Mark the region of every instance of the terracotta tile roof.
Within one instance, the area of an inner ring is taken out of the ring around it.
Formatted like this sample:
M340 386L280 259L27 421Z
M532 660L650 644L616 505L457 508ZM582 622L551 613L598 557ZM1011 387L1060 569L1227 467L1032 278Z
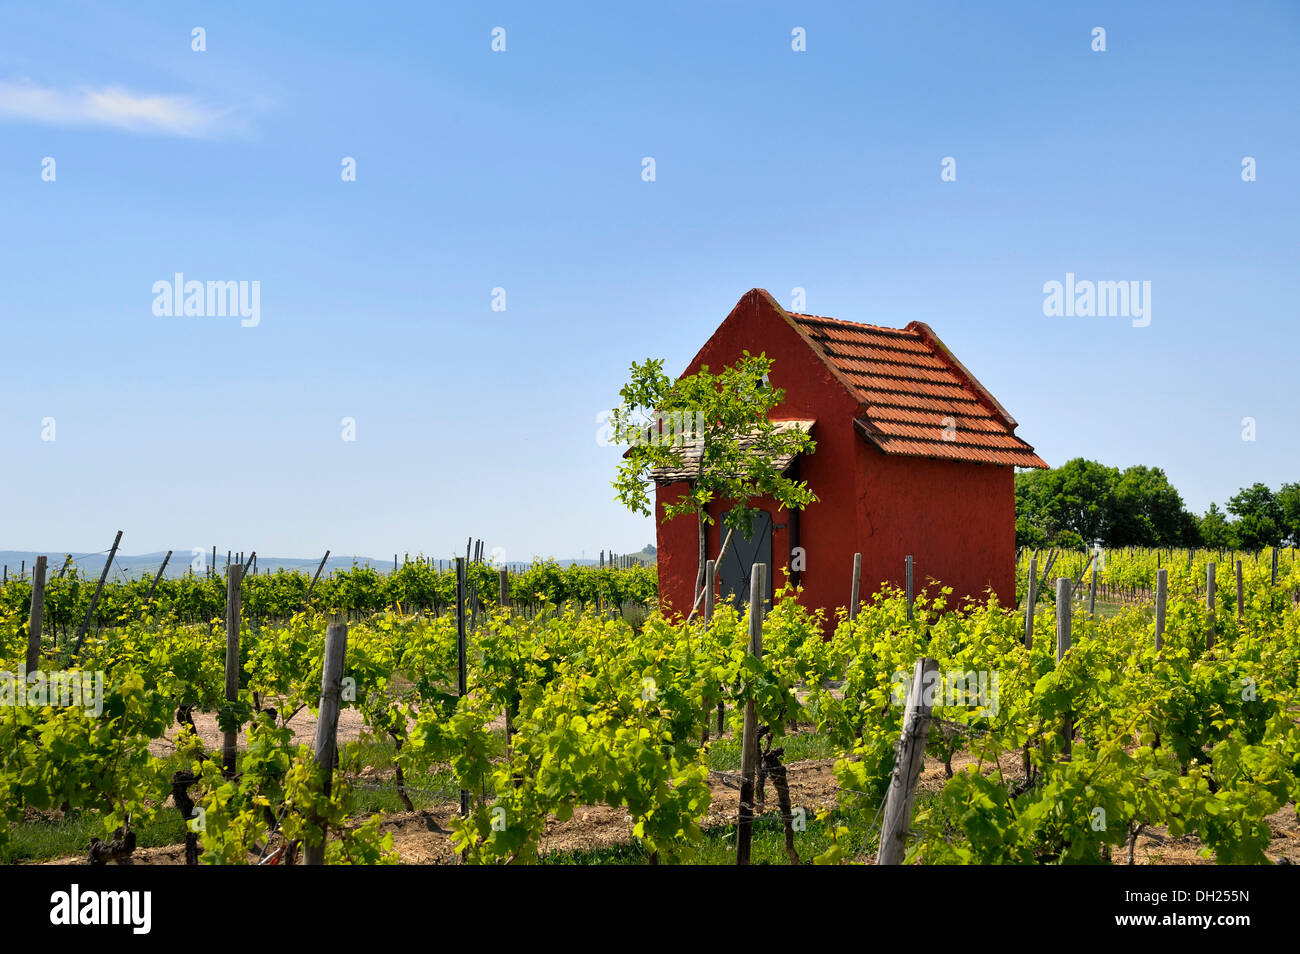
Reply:
M913 322L903 329L893 329L816 316L787 312L795 327L863 405L855 423L864 436L885 453L1024 467L1047 468L1031 446L1014 434L1017 423L923 322Z

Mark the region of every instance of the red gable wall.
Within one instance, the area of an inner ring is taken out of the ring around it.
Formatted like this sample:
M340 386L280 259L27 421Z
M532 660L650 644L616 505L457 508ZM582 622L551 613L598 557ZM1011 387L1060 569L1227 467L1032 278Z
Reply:
M990 584L1004 601L1014 602L1014 501L1012 468L882 454L854 429L858 402L786 320L766 293L756 289L745 295L682 374L734 363L745 350L772 358L771 383L787 392L783 403L773 412L778 419L814 419L815 453L799 458L799 475L820 499L799 514L799 543L806 551L806 569L802 576L804 605L833 609L849 602L853 553L863 552L862 596L866 599L886 579L902 584L905 554L914 554L917 590L931 575L954 587L955 595L980 596ZM692 604L697 567L696 523L688 514L663 523L662 503L680 497L686 486L680 481L658 489L656 512L660 599L666 612L687 614ZM777 511L770 498L753 503L773 513L774 584L783 585L791 551L789 511ZM709 510L718 522L709 529L708 557L716 558L724 532L719 519L732 502L716 502Z
M857 453L858 467L865 473L867 491L857 503L858 544L854 552L863 552L862 593L874 593L885 580L901 587L905 579L905 556L914 556L914 589L919 594L931 579L953 590L950 606L965 596L982 601L990 587L1003 605L1015 605L1014 469L1010 467L887 455L861 438ZM851 555L840 558L851 563Z
M850 504L861 491L861 470L852 464L861 437L854 432L853 421L857 403L778 311L766 294L755 289L744 296L682 374L694 374L705 364L716 370L739 359L745 350L772 358L771 384L786 391L785 400L773 413L780 419L816 419L811 435L817 443L816 452L799 459L800 479L807 481L821 500L798 515L800 543L807 549L807 567L803 577L807 606L832 606L846 603L851 567L833 572L832 554L852 551L855 529ZM697 565L696 523L688 514L662 523L662 501L680 496L684 485L679 482L660 489L657 511L660 597L666 609L688 614L693 599ZM773 556L776 587L787 581L781 570L790 561L790 513L776 510L770 498L752 503L773 512ZM709 508L717 523L709 529L708 557L716 558L721 545L721 516L733 502L716 502ZM837 574L841 579L838 585L831 584Z

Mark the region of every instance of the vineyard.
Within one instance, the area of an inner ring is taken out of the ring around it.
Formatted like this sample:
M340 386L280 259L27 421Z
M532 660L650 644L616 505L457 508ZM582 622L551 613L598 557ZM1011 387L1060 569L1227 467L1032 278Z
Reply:
M454 568L441 569L433 561L413 560L386 574L362 565L314 580L311 574L284 571L245 575L242 586L243 610L254 620L287 620L299 612L333 613L355 620L390 609L440 615L455 607L456 579ZM107 580L91 615L96 582L73 567L64 575L51 577L45 584L46 623L64 639L89 615L89 626L95 632L137 619L146 612L156 620L205 624L224 615L226 602L225 572L186 575L154 581L147 572L135 579ZM552 561L541 561L508 575L511 601L532 613L547 605L574 602L596 605L645 605L657 595L654 567L626 567L560 566ZM0 613L25 615L31 599L31 581L15 577L0 587ZM498 591L498 570L479 560L467 563L468 587L496 599Z
M486 864L563 860L552 834L579 814L614 818L620 858L647 863L712 862L754 833L780 862L861 863L884 857L892 789L909 788L903 819L905 860L916 863L1135 863L1178 843L1217 863L1256 864L1291 858L1300 778L1300 566L1291 550L1243 559L1182 551L1110 551L1098 562L1083 554L1022 554L1021 592L1035 567L1034 597L1017 607L960 603L936 584L913 596L891 586L830 622L800 605L797 591L779 588L770 609L713 604L689 624L655 613L654 570L535 567L515 575L478 563L458 573L415 562L387 575L360 568L319 581L291 573L165 580L146 602L149 579L106 585L81 651L67 638L88 612L91 583L74 577L47 581L39 676L8 684L9 702L0 709L0 857L13 861L41 857L31 846L54 830L86 838L75 853L100 864L180 844L190 864L394 863L409 860L393 843L394 819L415 812L446 823L441 860ZM0 591L0 669L17 674L28 656L32 582L13 578ZM325 757L295 729L322 709L339 705L360 728ZM103 679L99 707L51 698L72 672ZM826 798L801 802L814 762L834 776ZM911 751L930 766L912 809ZM1092 573L1111 598L1089 613ZM922 713L914 704L923 673L935 674Z

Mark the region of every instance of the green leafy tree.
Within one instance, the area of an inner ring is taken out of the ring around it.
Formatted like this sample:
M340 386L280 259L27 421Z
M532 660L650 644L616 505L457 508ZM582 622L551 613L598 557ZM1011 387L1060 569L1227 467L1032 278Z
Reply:
M1016 521L1016 548L1029 547L1039 548L1047 543L1047 534L1043 529L1031 521L1028 516L1018 515Z
M1235 522L1229 521L1223 511L1218 508L1217 504L1211 503L1209 510L1199 521L1199 531L1205 547L1216 549L1236 549L1238 545Z
M1057 535L1055 542L1056 545L1064 549L1082 552L1088 550L1088 545L1078 534L1071 530L1062 530Z
M1300 482L1283 484L1275 497L1276 502L1281 516L1281 524L1284 535L1284 541L1293 546L1300 546Z
M1037 547L1047 544L1050 532L1045 505L1046 487L1043 478L1044 470L1022 470L1014 475L1014 485L1016 524L1016 547Z
M1118 471L1094 461L1077 458L1048 473L1054 477L1054 495L1051 501L1052 515L1060 529L1073 531L1086 541L1101 540L1109 544L1113 527Z
M1139 465L1130 467L1121 473L1115 486L1113 511L1109 519L1107 543L1112 546L1166 547L1196 545L1195 521L1187 510L1180 494L1169 482L1163 470Z
M1198 523L1161 469L1139 465L1121 471L1078 457L1053 470L1022 472L1015 477L1018 546L1071 545L1067 541L1101 542L1108 546L1197 546L1200 542Z
M1063 531L1070 531L1085 541L1108 540L1108 530L1113 517L1117 471L1093 461L1076 458L1057 468L1018 474L1016 478L1017 515L1025 519L1027 527L1035 527L1045 535L1046 542L1054 543Z
M735 502L723 519L729 531L748 536L752 530L753 498L769 494L781 507L800 510L818 499L804 482L787 477L779 463L798 453L813 453L816 442L798 429L778 427L768 415L784 401L784 391L769 385L770 360L763 354L755 356L746 351L734 365L723 367L716 375L705 365L697 373L674 380L663 373L662 360L652 359L631 366L629 382L619 391L623 403L611 413L615 439L629 445L613 484L618 499L631 510L648 516L652 511L651 491L658 473L687 469L693 470L687 491L678 499L664 503L663 521L685 514L694 514L698 527L698 564L695 594L702 592L706 559L707 526L715 522L708 509L716 501Z
M1263 483L1257 482L1248 487L1242 489L1227 502L1227 509L1238 518L1236 532L1239 546L1244 549L1255 550L1278 545L1283 537L1283 514L1271 489Z

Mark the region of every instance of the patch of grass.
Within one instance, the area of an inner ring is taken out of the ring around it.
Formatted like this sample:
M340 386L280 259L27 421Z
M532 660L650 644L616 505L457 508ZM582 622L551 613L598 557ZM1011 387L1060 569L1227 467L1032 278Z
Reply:
M1154 621L1154 605L1138 602L1111 602L1098 599L1095 606L1096 615L1100 618L1109 618L1117 616L1126 611L1136 609L1149 619ZM1036 605L1035 619L1045 616L1050 620L1054 621L1056 612L1053 598L1044 598ZM1088 604L1086 597L1081 600L1077 600L1073 602L1074 612L1086 613Z
M864 858L875 853L878 843L877 820L859 813L833 809L826 823L809 814L804 831L794 833L794 846L802 864L810 864L832 846L828 826L844 826L850 831L842 843ZM542 865L644 865L648 863L648 854L638 842L588 850L549 853L539 860ZM785 850L783 822L775 812L755 819L751 844L751 865L786 865L790 862ZM736 865L736 825L730 824L706 829L694 855L688 860L678 863L694 865ZM938 794L931 792L917 792L914 813L926 807ZM673 863L660 859L661 864Z
M87 855L91 837L108 838L102 811L93 809L36 816L10 828L11 840L0 849L0 865ZM154 762L160 783L161 806L152 817L134 824L138 848L175 844L184 841L185 825L170 800L170 788L165 784L175 771L188 766L181 757L171 754Z
M397 749L391 739L364 736L349 746L347 758L350 766L370 766L385 777L372 779L354 778L346 810L352 816L398 813L406 810L397 793L393 762ZM459 782L448 764L431 765L428 771L409 772L406 776L407 795L416 809L425 809L459 800ZM494 732L500 739L504 750L504 731Z
M0 865L86 855L91 837L106 837L102 813L95 810L33 818L11 829L11 841L0 850ZM406 810L396 793L391 764L397 748L390 739L365 736L349 745L345 758L353 776L358 767L371 766L384 778L354 779L347 807L349 815L393 814ZM458 800L458 783L449 766L435 765L426 772L411 773L407 779L408 795L417 809L426 809ZM184 841L185 827L168 794L156 814L136 825L137 846L141 848L179 844ZM764 818L755 821L753 863L787 863L780 819ZM595 851L556 856L546 863L581 864L644 864L647 858L637 845L626 845ZM835 756L834 746L823 736L810 732L784 736L778 744L785 748L785 763ZM707 831L699 858L693 864L734 864L735 826ZM721 771L740 770L740 740L733 737L711 740L708 761L711 768ZM796 846L804 861L825 850L829 843L821 823L809 816L806 832L796 833ZM180 757L172 754L158 761L158 776L165 780L185 765ZM769 800L776 797L769 787Z
M1103 602L1099 598L1095 607L1096 612L1099 617L1108 618L1116 616L1129 609L1136 607L1154 621L1154 609L1150 606L1138 603ZM1083 606L1086 608L1086 601Z
M834 757L837 753L834 745L827 736L813 732L802 732L782 737L773 745L784 748L783 764L788 765L794 762ZM741 740L734 737L711 740L708 756L709 768L718 771L739 771L741 767Z
M12 827L10 840L0 851L0 865L88 855L91 837L107 838L102 813L95 811L69 813L62 816L37 818ZM185 827L180 815L169 803L135 828L138 848L154 847L175 844L184 841Z
M549 854L542 857L541 863L548 865L646 865L649 857L638 842L591 850ZM751 845L751 864L767 864L788 865L790 861L785 850L783 823L776 815L755 819ZM685 864L700 865L736 865L736 825L728 825L708 829L694 856ZM795 833L794 845L802 863L811 863L815 856L826 851L831 846L826 826L814 817L808 817L806 831ZM661 860L661 864L671 863Z

